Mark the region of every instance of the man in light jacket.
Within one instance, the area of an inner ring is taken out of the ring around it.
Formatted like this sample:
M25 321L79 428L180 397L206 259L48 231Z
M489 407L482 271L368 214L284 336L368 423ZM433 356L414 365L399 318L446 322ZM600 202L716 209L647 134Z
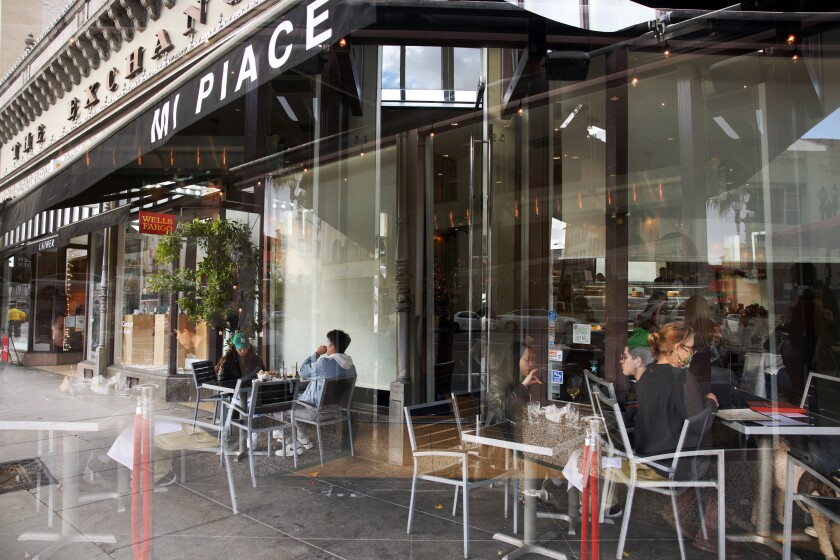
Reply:
M345 352L351 341L350 336L341 330L333 330L327 333L327 344L319 346L303 363L299 370L299 375L310 382L303 394L297 399L317 406L325 380L357 376L352 358ZM302 433L298 432L298 444L294 450L290 449L285 450L287 455L291 452L301 452L303 448L309 449L313 446ZM279 456L282 451L278 451Z

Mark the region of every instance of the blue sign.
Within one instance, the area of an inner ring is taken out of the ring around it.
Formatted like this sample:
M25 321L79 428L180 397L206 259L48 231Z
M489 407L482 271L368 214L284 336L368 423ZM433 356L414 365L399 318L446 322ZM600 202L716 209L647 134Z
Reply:
M552 321L556 321L557 319L557 315L556 311L551 310L549 314L549 319Z
M562 384L563 382L563 371L561 370L552 370L551 379L552 383Z

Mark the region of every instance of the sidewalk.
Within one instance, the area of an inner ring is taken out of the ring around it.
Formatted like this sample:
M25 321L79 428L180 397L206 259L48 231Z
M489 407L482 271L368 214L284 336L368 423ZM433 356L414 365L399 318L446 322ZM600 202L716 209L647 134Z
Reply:
M178 479L153 493L151 520L152 534L150 558L170 560L284 559L462 559L462 517L451 515L453 488L424 482L418 485L417 511L412 535L405 534L412 470L344 455L320 466L316 447L299 456L299 469L293 470L292 459L257 457L257 488L251 488L247 459L231 464L241 513L233 515L225 471L213 453L190 453L185 460L186 479L181 477L178 458L172 463ZM39 450L39 431L0 430L1 462L38 458L57 483L10 491L0 488L0 556L11 559L39 557L63 559L135 559L132 543L129 472L105 455L118 434L133 423L136 401L131 397L97 394L87 390L61 392L62 374L13 366L0 367L0 421L58 421L97 424L95 431L58 431L51 450L48 437L43 432ZM478 489L471 494L471 558L496 559L513 549L491 538L496 531L512 534L512 519L503 518L503 488ZM647 502L643 492L633 510L626 549L628 558L679 559L674 531L650 512L666 503L660 499ZM553 531L557 536L547 545L574 558L580 553L579 537L568 537L566 523L540 519L539 532ZM613 524L602 525L602 558L613 558L621 517ZM175 403L157 403L156 414L192 417L192 408ZM767 549L756 547L746 558L779 558ZM686 545L689 559L708 560L714 557ZM51 542L55 537L44 533L60 533L59 542Z

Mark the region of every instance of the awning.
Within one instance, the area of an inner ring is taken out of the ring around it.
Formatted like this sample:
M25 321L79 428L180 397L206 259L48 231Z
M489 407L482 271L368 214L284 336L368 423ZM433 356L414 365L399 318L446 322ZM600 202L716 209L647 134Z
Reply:
M127 222L129 220L130 206L126 205L119 208L105 212L60 228L57 231L59 238L59 244L64 245L68 244L72 238L83 235Z
M329 19L316 26L318 44L308 45L306 34L309 5L279 3L264 13L260 28L251 35L243 37L213 54L214 60L201 69L199 74L165 89L145 111L114 134L71 163L65 165L52 177L28 194L11 202L2 214L1 232L10 231L44 210L59 208L137 158L165 145L169 140L192 124L206 117L216 109L241 97L249 90L291 70L320 53L322 43L331 43L376 21L376 12L372 5L345 1L329 5ZM219 95L218 89L208 93L207 84L227 82L228 68L241 69L238 80L231 79L226 95ZM321 28L329 25L329 33Z
M58 234L56 233L39 238L29 242L25 246L25 255L30 256L39 253L39 252L52 250L61 245Z

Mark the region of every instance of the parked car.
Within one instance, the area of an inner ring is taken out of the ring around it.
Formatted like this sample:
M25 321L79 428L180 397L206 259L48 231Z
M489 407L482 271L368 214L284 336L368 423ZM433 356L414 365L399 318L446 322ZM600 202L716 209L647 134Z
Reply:
M481 316L477 313L469 311L460 311L454 314L454 322L456 331L467 331L471 329L475 331L482 330L493 327L494 320Z
M550 311L543 309L520 309L499 315L496 320L495 325L497 329L502 329L512 332L522 328L530 331L548 328L549 315ZM555 323L555 332L562 333L572 329L570 325L579 322L576 318L567 316L557 316Z

